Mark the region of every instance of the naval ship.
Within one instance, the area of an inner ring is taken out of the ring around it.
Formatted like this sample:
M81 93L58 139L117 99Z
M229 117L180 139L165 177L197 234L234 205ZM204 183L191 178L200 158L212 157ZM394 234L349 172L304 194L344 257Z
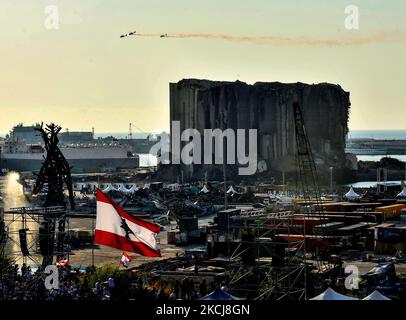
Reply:
M118 169L133 169L139 167L139 159L138 155L132 153L129 147L125 144L114 141L107 141L103 139L94 139L94 131L90 132L71 132L67 131L59 134L59 148L72 168L72 172L95 172L112 171ZM21 124L15 126L2 142L0 146L0 167L5 169L22 172L23 171L39 171L46 156L46 152L39 132L35 130L41 125L24 126Z

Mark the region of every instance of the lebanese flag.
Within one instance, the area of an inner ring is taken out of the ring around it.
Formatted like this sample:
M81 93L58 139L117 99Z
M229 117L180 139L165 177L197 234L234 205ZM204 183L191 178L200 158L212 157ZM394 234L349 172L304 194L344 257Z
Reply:
M131 216L126 212L116 203L102 192L101 190L97 189L96 192L97 210L96 223L94 238L94 243L111 247L126 251L137 253L144 256L155 257L160 257L161 255L158 249L155 236L159 233L160 229L158 225L149 222L142 219Z
M70 262L66 259L61 259L55 264L58 266L67 266L69 263Z
M124 266L122 267L128 268L130 261L131 263L132 258L125 252L123 252L120 263Z

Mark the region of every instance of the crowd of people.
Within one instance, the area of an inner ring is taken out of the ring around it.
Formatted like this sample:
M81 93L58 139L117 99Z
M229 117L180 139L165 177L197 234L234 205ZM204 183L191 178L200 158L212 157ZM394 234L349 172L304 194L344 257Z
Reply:
M45 285L45 279L48 275L40 267L33 272L28 265L6 264L0 263L0 300L158 300L162 301L171 300L197 300L214 290L218 284L214 282L208 282L204 279L196 284L193 279L186 277L180 280L168 281L162 281L124 271L116 271L99 279L95 268L89 268L82 270L68 266L58 266L58 285L50 288Z

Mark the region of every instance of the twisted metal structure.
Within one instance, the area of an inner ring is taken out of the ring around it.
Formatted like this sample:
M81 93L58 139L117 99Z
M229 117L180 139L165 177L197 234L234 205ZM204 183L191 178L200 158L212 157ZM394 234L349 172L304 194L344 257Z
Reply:
M52 263L54 253L55 233L56 222L58 224L58 233L56 241L57 246L57 250L56 254L60 260L64 255L65 228L66 220L66 205L64 193L64 183L68 190L69 201L71 209L74 210L74 199L70 167L67 161L58 146L59 140L57 136L62 127L52 123L43 128L43 124L36 130L40 132L42 136L47 154L37 178L32 194L37 194L42 191L46 191L46 197L44 205L45 208L54 207L61 207L65 209L44 215L42 225L40 229L40 244L42 240L41 252L43 256L43 267Z
M57 136L62 128L55 124L51 123L44 128L42 123L41 128L35 129L40 132L42 136L47 154L39 173L33 190L33 194L38 194L47 184L47 193L44 205L45 207L54 206L66 206L63 189L63 183L65 183L68 189L70 206L74 210L74 200L71 176L70 169L71 169L68 163L58 146L59 140Z

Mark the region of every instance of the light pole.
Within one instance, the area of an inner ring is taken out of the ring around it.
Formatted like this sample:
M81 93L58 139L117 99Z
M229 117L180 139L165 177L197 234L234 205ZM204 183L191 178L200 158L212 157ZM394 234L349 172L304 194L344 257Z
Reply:
M330 169L330 190L332 194L333 191L333 167L328 168Z

